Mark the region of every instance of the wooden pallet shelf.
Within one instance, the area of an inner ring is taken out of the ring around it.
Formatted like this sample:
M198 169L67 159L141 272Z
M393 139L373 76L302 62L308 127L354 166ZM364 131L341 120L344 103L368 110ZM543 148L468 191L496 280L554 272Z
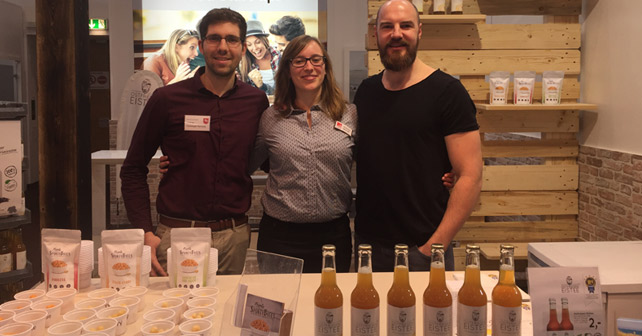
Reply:
M476 103L475 105L478 110L491 111L550 111L579 110L596 111L598 106L594 104L582 103L564 103L557 105L544 105L540 103L536 103L528 105L519 105L511 104L501 105L497 105L482 103Z

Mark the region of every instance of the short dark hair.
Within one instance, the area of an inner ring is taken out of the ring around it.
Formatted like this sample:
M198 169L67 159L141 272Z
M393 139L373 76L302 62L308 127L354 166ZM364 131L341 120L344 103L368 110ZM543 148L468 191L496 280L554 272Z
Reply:
M239 28L240 32L240 36L241 41L245 42L247 28L247 24L245 19L242 15L235 11L228 8L216 8L211 10L202 18L198 24L198 28L201 41L205 38L209 26L213 24L223 23L227 22L237 24Z
M284 16L269 28L270 33L275 35L279 35L284 36L287 41L291 41L296 37L305 34L305 27L301 19L297 17L289 16Z

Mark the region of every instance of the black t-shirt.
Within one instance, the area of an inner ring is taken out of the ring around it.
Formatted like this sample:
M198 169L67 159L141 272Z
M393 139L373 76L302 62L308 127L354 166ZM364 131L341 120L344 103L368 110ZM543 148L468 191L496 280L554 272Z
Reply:
M434 232L439 224L447 207L449 192L442 184L441 177L452 169L448 156L444 137L451 134L471 131L479 129L475 116L475 106L463 85L456 79L439 69L418 83L400 91L388 91L382 84L382 73L364 80L358 88L354 101L357 107L359 132L357 160L357 191L355 231L367 240L392 247L396 243L405 243L411 246L424 244Z

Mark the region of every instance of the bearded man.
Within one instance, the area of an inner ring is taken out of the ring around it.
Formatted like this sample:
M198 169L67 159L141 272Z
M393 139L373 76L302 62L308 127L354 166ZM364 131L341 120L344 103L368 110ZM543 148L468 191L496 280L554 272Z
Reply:
M354 102L357 106L359 131L357 163L357 192L355 228L355 247L363 243L372 245L374 271L392 271L394 266L394 244L404 243L409 246L409 265L411 270L429 270L431 245L438 242L446 247L446 269L454 269L454 257L449 245L472 211L478 199L481 188L482 163L479 128L475 117L476 109L470 97L460 81L416 58L418 46L422 33L417 10L409 0L389 0L381 6L377 15L376 37L381 60L386 70L363 81L357 90ZM441 183L441 175L452 170L459 178L451 192Z

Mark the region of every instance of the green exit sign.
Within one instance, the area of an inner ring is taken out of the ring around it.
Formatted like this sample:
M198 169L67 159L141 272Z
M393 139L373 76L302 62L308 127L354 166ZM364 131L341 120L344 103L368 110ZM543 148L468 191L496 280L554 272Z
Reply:
M89 29L92 30L107 30L107 19L89 19Z

